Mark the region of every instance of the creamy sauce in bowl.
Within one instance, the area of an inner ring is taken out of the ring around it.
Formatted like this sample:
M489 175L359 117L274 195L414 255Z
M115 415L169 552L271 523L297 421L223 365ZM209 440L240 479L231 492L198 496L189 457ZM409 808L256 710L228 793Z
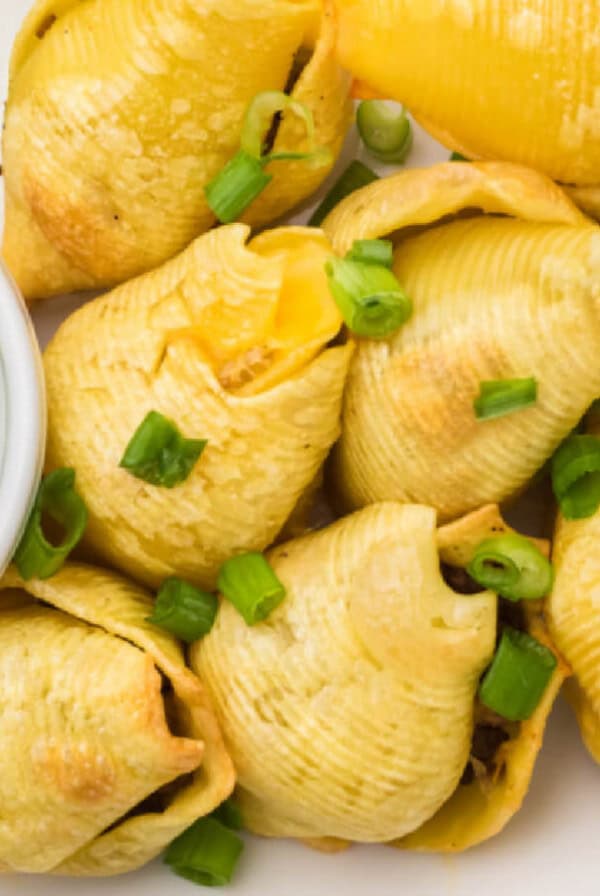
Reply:
M18 543L36 493L43 463L46 423L45 396L40 352L29 316L11 277L0 261L0 534L0 574L6 568Z

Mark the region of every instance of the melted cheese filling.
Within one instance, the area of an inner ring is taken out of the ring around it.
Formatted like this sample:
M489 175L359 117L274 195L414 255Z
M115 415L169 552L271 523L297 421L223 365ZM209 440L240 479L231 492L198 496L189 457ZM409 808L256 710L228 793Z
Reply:
M250 299L239 306L227 300L207 306L195 326L178 332L177 336L193 339L222 386L229 391L244 396L257 394L273 387L291 377L308 364L340 330L342 319L328 286L324 265L333 252L329 243L321 232L310 233L304 229L288 228L264 232L249 244L249 249L261 258L279 261L281 265L280 288L271 301Z

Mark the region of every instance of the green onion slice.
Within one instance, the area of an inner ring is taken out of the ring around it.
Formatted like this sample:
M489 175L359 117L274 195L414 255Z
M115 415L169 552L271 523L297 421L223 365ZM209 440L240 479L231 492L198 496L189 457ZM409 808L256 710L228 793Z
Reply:
M403 290L396 277L388 267L346 259L332 258L325 264L331 292L349 329L358 336L374 339L382 339L394 332L408 320L412 313L412 302Z
M335 183L313 214L309 221L309 226L318 227L334 208L349 195L365 186L379 179L378 175L360 161L354 160Z
M412 146L413 136L411 124L405 110L401 107L383 100L372 99L361 102L357 111L357 126L361 137L368 150L379 160L388 163L403 163L406 159Z
M34 506L21 541L15 554L14 561L23 579L28 580L35 577L42 579L50 578L63 566L68 556L80 541L85 531L88 517L86 506L74 487L76 475L72 468L63 468L50 473L41 483ZM42 525L44 516L50 517L65 532L60 544L54 545L47 540Z
M480 384L480 393L473 403L477 419L486 420L498 418L523 409L534 404L537 400L537 382L533 377L528 378L485 381Z
M391 269L393 264L393 244L390 240L377 239L372 240L356 240L351 249L347 254L345 258L355 261L384 266Z
M214 625L218 608L218 600L216 596L201 590L181 579L173 577L166 580L158 591L154 611L148 621L168 631L184 642L191 643L208 634Z
M509 533L484 540L477 548L473 558L467 568L469 575L479 584L494 591L509 600L515 601L540 599L550 592L553 581L553 569L550 563L536 546L525 537L514 533Z
M270 614L284 599L286 592L285 588L264 556L259 553L251 552L228 559L223 565L218 576L218 586L223 595L233 604L249 626L265 620Z
M499 647L492 663L482 681L479 691L479 698L483 704L499 715L511 721L522 721L530 718L542 698L557 665L557 660L553 652L526 633L507 627L503 631Z
M182 436L175 424L156 411L151 411L144 419L131 440L120 463L121 467L127 470L137 478L160 487L173 488L187 479L206 446L207 441L187 439Z
M240 150L222 170L205 186L205 195L209 206L221 223L230 223L238 219L246 209L262 192L273 178L263 170L269 162L287 160L304 161L311 166L316 167L330 164L332 160L331 152L327 149L316 145L314 120L311 110L304 104L280 91L270 90L258 93L248 105L242 128ZM273 122L274 116L284 112L290 112L298 117L304 125L309 149L305 152L285 151L266 153L264 149L265 138Z
M451 153L450 160L451 161L469 162L470 161L467 157L455 151Z
M272 180L272 176L264 171L262 161L250 155L243 151L239 151L227 164L221 171L205 188L205 193L208 204L220 222L226 224L236 221L250 204L258 197Z
M214 817L209 816L200 819L173 841L166 852L164 861L178 876L204 886L224 886L230 882L243 849L243 842L240 837Z
M241 143L241 150L259 160L264 165L274 161L292 160L297 161L305 161L310 167L320 167L332 163L332 155L329 149L317 146L313 114L307 105L280 91L271 90L260 93L252 100L247 110L242 130ZM304 152L292 151L264 152L264 139L270 128L276 114L290 112L300 119L304 126L309 149Z
M265 136L270 129L274 116L280 113L288 111L298 117L304 126L308 141L312 148L311 153L282 153L280 158L309 158L316 149L314 120L310 109L302 103L289 96L283 92L275 90L267 90L256 95L248 106L242 128L241 143L241 149L249 155L265 161L274 161L275 155L265 155L263 149Z
M552 460L552 480L554 493L559 503L563 516L568 519L582 519L593 515L600 506L600 439L592 435L583 435L577 434L567 438L557 450Z
M228 828L232 830L242 830L244 825L240 809L236 802L231 797L225 801L211 814L215 818Z

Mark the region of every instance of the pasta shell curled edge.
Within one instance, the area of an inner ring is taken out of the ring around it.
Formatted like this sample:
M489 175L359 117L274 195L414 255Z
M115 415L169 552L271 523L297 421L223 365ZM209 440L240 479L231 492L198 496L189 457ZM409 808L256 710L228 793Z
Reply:
M344 401L342 436L334 456L333 474L344 503L351 509L385 499L425 503L436 508L444 522L484 505L510 499L522 489L573 428L600 391L597 345L600 338L600 229L582 215L559 188L543 176L517 166L500 163L444 163L425 170L409 170L362 189L341 203L323 225L339 255L347 252L354 240L392 236L395 244L394 270L414 303L413 317L395 335L380 341L360 340L351 365ZM473 405L483 381L535 377L539 388L536 404L496 420L478 421Z
M234 785L234 769L224 747L215 716L199 680L186 667L181 648L174 638L146 621L154 606L148 593L114 574L78 564L68 564L50 580L23 582L15 570L10 569L0 583L1 674L6 684L0 739L3 760L2 799L4 824L0 838L0 861L6 870L81 876L107 876L131 871L149 862L198 818L210 812L228 796ZM137 805L165 786L172 788L177 780L179 786L162 791L161 808ZM168 721L161 675L172 685L173 697Z
M326 346L340 330L341 318L327 288L323 259L332 251L320 230L288 228L265 233L246 246L249 230L246 225L230 225L203 235L175 260L82 307L63 324L44 354L49 409L47 467L74 467L77 472L77 486L89 509L87 544L94 554L153 588L173 574L212 590L221 564L235 553L266 548L276 537L303 492L315 478L339 432L342 394L352 345ZM119 466L126 448L144 417L153 410L172 420L186 438L207 439L207 446L188 478L173 491L143 482Z

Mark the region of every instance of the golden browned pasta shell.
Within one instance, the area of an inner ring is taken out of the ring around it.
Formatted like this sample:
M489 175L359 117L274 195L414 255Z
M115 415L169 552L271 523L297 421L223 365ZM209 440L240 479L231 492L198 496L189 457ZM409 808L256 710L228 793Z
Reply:
M186 668L181 648L173 637L146 622L153 604L145 591L117 576L88 566L69 564L50 580L23 582L13 569L0 581L0 673L3 683L0 734L0 795L3 821L0 836L0 865L3 870L81 876L104 876L130 871L151 860L196 819L210 812L230 794L235 776L211 708L199 680ZM172 697L162 697L163 678L172 686ZM152 796L153 802L137 807Z
M530 720L517 725L489 718L481 705L473 718L472 664L494 630L495 610L488 594L465 598L452 592L439 578L439 566L464 568L483 539L511 530L493 504L434 531L434 516L429 508L384 504L373 506L315 534L289 542L272 551L269 559L288 590L284 602L267 621L249 630L225 600L213 633L192 649L192 664L206 679L239 773L239 796L247 825L264 835L301 837L308 845L331 853L344 848L350 840L390 840L390 831L404 827L409 833L390 844L399 848L448 852L464 850L498 833L519 809L527 792L549 713L568 670L561 658L545 695ZM466 712L468 738L476 722L508 726L510 733L493 758L493 763L471 783L458 783L450 769L457 746L465 763L463 722L450 717L450 690L472 681L455 711ZM524 629L553 650L538 601L525 608ZM446 802L431 810L451 778L455 781ZM548 542L537 541L538 548L548 554ZM443 687L443 668L450 673ZM425 820L414 827L419 813ZM430 763L440 762L436 773Z
M476 778L471 783L460 785L447 803L427 822L419 829L392 845L405 849L451 853L465 851L498 834L520 809L527 794L535 764L540 750L547 721L562 684L569 670L561 659L551 682L532 717L521 724L518 733L500 746L494 761L495 769L489 780ZM536 607L527 613L527 631L539 641L554 650L540 608Z
M531 166L562 182L579 186L576 196L587 208L599 209L592 195L600 186L600 47L600 6L594 0L430 0L335 0L338 22L338 51L343 64L376 92L404 102L424 126L445 145L472 158L505 160Z
M242 118L251 99L265 89L285 89L296 57L322 15L320 0L184 0L175 4L167 0L153 4L151 16L144 0L62 0L38 0L25 22L13 52L3 151L6 196L6 222L3 253L26 297L33 299L75 290L111 286L153 268L180 252L193 239L216 222L204 196L204 188L239 148ZM314 50L292 91L314 114L317 142L337 156L349 121L349 80L335 60L330 19L324 16ZM260 225L281 215L313 192L329 173L332 161L313 168L293 162L276 162L269 169L275 179L247 218ZM275 149L303 150L305 137L295 122L284 118Z
M548 624L554 640L573 669L573 678L567 684L566 692L576 714L584 741L591 755L600 764L600 668L596 659L600 648L600 612L597 595L600 584L600 511L591 516L580 520L567 520L559 514L554 539L553 555L556 577L554 588L548 604ZM600 437L600 422L595 414L588 422L587 431Z
M425 507L387 503L371 506L325 529L272 549L268 559L286 588L286 598L265 622L249 628L230 602L224 599L213 632L192 647L191 662L208 686L239 776L239 799L246 826L262 835L386 842L416 829L439 809L456 788L469 754L473 723L473 708L478 679L494 652L497 600L489 592L465 598L446 586L440 573L434 511ZM328 840L325 847L342 845Z
M45 354L49 415L47 466L76 468L77 486L90 511L87 542L106 561L154 587L173 574L212 589L221 563L234 553L262 549L272 543L306 487L313 481L339 432L342 393L352 346L325 347L340 329L341 318L328 289L323 264L332 250L320 230L293 227L265 233L247 246L248 226L231 224L202 236L176 259L82 308L63 324ZM119 466L127 445L147 413L155 410L174 422L186 438L208 439L208 445L187 480L173 490L144 483Z
M555 652L559 664L541 701L530 719L519 724L496 752L490 772L467 783L461 783L446 804L420 828L392 845L405 849L450 853L463 851L477 845L499 833L520 809L528 791L532 775L541 746L547 721L559 691L570 670L552 643L544 617L545 605L536 601L523 603L525 628L531 636ZM509 530L495 506L488 506L438 530L437 542L441 560L451 566L463 567L469 563L478 544L485 539ZM548 554L548 544L538 540L537 545L544 553Z
M368 186L342 202L323 225L338 254L347 251L355 239L393 236L395 243L394 270L415 305L412 319L391 337L380 341L360 340L352 363L345 395L342 433L333 468L336 484L347 507L355 508L386 499L422 503L436 507L442 521L453 519L486 503L505 501L519 492L571 430L600 391L597 349L600 338L600 230L580 213L560 189L542 175L505 163L445 163L428 169L407 171ZM473 404L483 381L530 377L538 382L538 397L535 405L494 420L478 421Z

